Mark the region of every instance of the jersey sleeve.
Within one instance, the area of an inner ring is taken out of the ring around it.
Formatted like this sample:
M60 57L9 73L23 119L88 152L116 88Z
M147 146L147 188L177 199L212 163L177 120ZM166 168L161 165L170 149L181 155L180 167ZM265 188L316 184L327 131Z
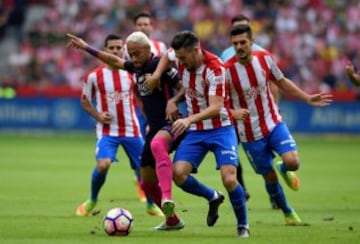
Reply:
M160 55L164 55L162 54L166 53L167 49L166 44L163 42L159 42L160 50Z
M135 67L131 61L125 61L124 65L124 69L130 73L133 73L131 74L135 73Z
M265 58L266 61L269 67L270 67L271 75L270 79L274 81L277 81L283 78L284 76L282 72L274 60L270 55L266 55Z
M177 59L175 54L175 50L173 48L169 48L166 53L169 60L169 61L174 62L176 62Z
M165 71L162 75L161 80L164 81L172 87L175 87L180 81L179 73L177 69L173 66L169 66L171 67Z
M90 102L91 102L93 97L94 97L95 93L94 91L95 87L96 77L96 73L94 72L90 73L85 77L85 79L83 85L82 93L82 97L84 97Z
M225 71L224 67L219 67L208 71L206 76L207 80L209 83L209 88L208 95L211 96L221 96L225 98L225 84L226 82Z

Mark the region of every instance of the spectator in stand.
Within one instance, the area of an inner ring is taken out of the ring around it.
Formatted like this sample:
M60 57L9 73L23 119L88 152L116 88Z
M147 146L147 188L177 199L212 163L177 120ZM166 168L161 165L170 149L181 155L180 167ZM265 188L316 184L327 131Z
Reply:
M133 19L126 17L131 16L140 9L147 9L158 21L153 23L156 28L150 35L166 43L170 42L174 33L181 29L195 30L207 18L203 16L213 16L207 26L213 26L213 33L202 40L205 47L209 50L218 54L228 46L227 23L230 18L240 12L251 18L257 43L273 53L278 65L283 71L285 75L292 79L295 83L309 92L323 90L324 84L331 84L330 89L338 90L351 89L351 82L345 78L347 74L344 68L345 63L333 64L339 62L337 58L360 50L360 24L358 20L360 15L360 4L358 0L341 1L255 1L262 4L255 4L251 1L197 1L186 0L180 1L122 1L109 0L104 3L98 0L94 1L73 0L69 1L27 1L26 8L26 16L22 31L22 38L18 41L14 35L6 35L0 42L0 50L5 58L16 51L22 56L24 41L30 37L34 42L32 55L39 64L39 73L46 73L48 81L44 82L36 82L25 73L17 74L21 79L14 79L13 73L18 73L15 67L4 59L0 60L0 80L12 80L13 85L26 86L30 83L34 89L40 93L55 85L53 75L60 74L66 74L72 69L74 60L68 58L70 52L64 53L64 41L56 38L59 42L49 41L47 37L63 37L66 32L78 33L92 45L102 47L102 37L110 32L120 32L126 35L133 31ZM84 68L80 76L84 76L86 71L98 66L98 62L87 57L80 57ZM71 84L76 86L69 89L81 90L75 78L65 78L65 85ZM0 24L6 20L11 8L6 7L0 19ZM315 54L322 67L313 64ZM43 63L52 62L57 65L55 69ZM326 46L330 47L331 56L327 56ZM31 70L32 63L28 61L26 70ZM2 1L4 5L15 1ZM42 60L43 52L49 56ZM40 22L41 28L33 28ZM316 73L316 77L309 76L309 74ZM332 67L337 67L336 74ZM16 50L15 45L21 47ZM352 64L358 68L357 63ZM330 77L328 71L332 70Z

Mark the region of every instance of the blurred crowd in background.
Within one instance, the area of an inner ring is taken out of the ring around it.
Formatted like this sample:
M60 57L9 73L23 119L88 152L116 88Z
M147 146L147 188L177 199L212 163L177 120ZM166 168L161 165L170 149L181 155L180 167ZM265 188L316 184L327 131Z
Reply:
M29 87L38 92L51 88L64 87L70 90L81 90L84 75L100 63L87 54L66 48L66 33L72 33L82 37L90 44L103 49L103 38L110 33L117 33L125 37L134 30L133 16L141 11L149 11L154 17L153 23L154 29L151 38L164 41L169 46L172 36L179 30L193 30L201 38L203 47L219 55L224 49L230 45L229 36L230 21L233 16L241 13L249 17L255 34L255 42L271 52L286 76L308 92L331 92L354 91L358 93L349 80L344 71L345 64L349 60L353 61L354 66L360 69L360 0L354 0L219 0L67 0L0 0L0 86L10 86L16 88Z

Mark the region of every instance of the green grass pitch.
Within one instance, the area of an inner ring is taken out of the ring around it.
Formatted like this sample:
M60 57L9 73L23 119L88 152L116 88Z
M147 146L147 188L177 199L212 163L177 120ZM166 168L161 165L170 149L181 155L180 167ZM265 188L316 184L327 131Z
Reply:
M310 226L296 227L288 227L284 225L284 218L280 211L271 209L262 178L254 174L241 149L240 151L247 186L252 196L248 203L248 217L251 229L251 237L247 240L236 239L235 221L228 197L220 209L220 217L216 225L210 228L206 226L207 202L203 199L185 193L174 186L174 198L177 204L177 210L187 226L181 231L163 232L151 231L152 227L162 222L161 218L148 216L145 211L145 204L138 201L133 182L134 175L122 150L118 152L119 163L113 164L101 193L97 208L101 211L99 215L83 218L74 216L76 206L89 197L89 185L91 172L95 164L94 156L94 145L95 141L93 133L85 134L20 135L0 134L0 243L142 243L146 244L157 243L236 243L240 242L261 243L360 243L360 137L305 137L295 136L298 144L301 160L301 166L298 174L301 180L301 189L297 192L293 192L282 183L289 202L296 210L299 215ZM101 221L106 211L115 206L128 208L134 216L135 225L132 233L127 237L109 237L103 232ZM213 156L209 155L203 163L197 177L206 183L224 192L218 172L214 170Z

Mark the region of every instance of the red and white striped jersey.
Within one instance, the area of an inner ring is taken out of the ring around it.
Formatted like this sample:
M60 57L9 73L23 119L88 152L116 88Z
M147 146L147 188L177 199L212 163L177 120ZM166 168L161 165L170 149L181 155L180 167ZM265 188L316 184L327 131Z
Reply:
M226 73L227 78L230 84L230 95L233 109L245 108L250 111L250 116L244 120L235 121L241 142L252 142L263 138L268 135L272 130L282 119L277 105L270 88L270 80L277 81L284 77L281 71L278 67L275 62L267 51L253 51L251 63L243 65L236 60L235 56L225 63Z
M198 113L206 109L209 105L209 96L220 96L224 98L224 107L222 108L219 116L201 121L195 124L191 124L189 130L208 130L230 125L232 124L230 116L229 106L229 102L225 102L228 97L228 93L226 90L225 69L223 64L217 56L207 51L203 50L204 58L205 58L202 65L194 71L189 71L181 64L177 60L175 56L175 52L173 49L169 49L167 53L169 60L175 61L178 67L181 80L185 89L185 95L188 115L190 115Z
M150 40L151 47L151 51L154 55L155 56L161 57L165 52L166 54L167 48L164 42L156 40Z
M94 97L95 99L97 112L101 112L106 111L110 112L113 118L111 124L103 124L99 122L96 123L96 136L106 135L124 137L140 137L140 131L139 124L135 110L135 103L133 90L135 84L132 75L126 71L122 70L113 70L103 66L102 66L87 74L83 88L82 96L85 96L90 103Z

